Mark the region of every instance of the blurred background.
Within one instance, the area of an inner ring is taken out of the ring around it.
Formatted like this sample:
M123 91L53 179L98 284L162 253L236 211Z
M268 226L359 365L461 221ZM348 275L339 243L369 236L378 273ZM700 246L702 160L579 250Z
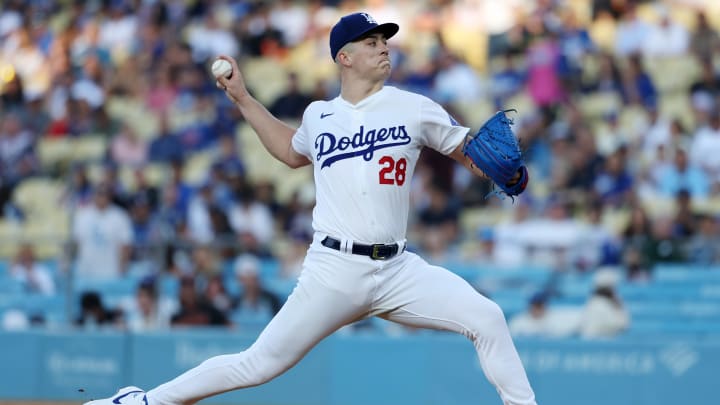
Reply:
M0 3L0 354L0 400L77 401L105 396L130 383L150 388L213 355L241 350L250 344L292 291L312 234L311 219L314 197L311 168L290 170L273 160L209 74L209 66L219 53L237 57L251 92L273 113L296 126L310 101L336 97L340 83L327 46L330 27L344 14L365 10L380 22L395 21L402 29L390 42L394 69L389 84L433 97L473 132L498 109L515 108L515 128L530 167L530 188L516 201L488 196L493 187L435 152L424 150L411 182L410 249L462 276L503 308L541 404L593 405L708 403L720 352L720 5L710 0L662 1L600 0L390 0L342 1L6 0ZM460 336L408 329L373 318L347 327L321 344L298 367L268 385L215 398L208 402L242 404L443 404L500 403L485 379L471 345Z

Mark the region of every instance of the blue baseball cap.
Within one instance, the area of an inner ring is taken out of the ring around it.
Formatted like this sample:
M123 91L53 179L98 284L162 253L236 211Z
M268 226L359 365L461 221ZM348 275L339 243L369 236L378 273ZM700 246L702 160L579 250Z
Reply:
M355 41L373 32L382 32L388 39L396 34L400 27L394 23L390 23L378 24L368 13L354 13L342 17L333 27L330 34L330 48L332 59L335 60L337 54L342 47L348 43Z

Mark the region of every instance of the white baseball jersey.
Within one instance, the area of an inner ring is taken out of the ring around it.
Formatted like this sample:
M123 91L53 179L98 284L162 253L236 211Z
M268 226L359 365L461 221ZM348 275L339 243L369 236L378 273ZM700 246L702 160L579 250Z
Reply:
M313 226L316 231L364 243L388 243L405 239L408 218L410 181L422 147L427 146L447 155L461 143L469 128L461 126L438 104L426 97L385 85L383 89L353 105L339 96L329 101L317 101L308 106L304 114L302 123L292 140L293 148L313 161L317 200L313 215Z

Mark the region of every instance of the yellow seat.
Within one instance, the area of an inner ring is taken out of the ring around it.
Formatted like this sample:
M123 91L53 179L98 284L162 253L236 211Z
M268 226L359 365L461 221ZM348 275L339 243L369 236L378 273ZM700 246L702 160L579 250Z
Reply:
M183 179L191 184L200 184L207 180L210 170L212 164L214 159L214 155L212 151L204 151L193 154L185 163L183 169Z
M650 218L661 218L670 215L674 212L675 207L675 203L674 199L670 198L666 198L655 196L656 197L646 199L641 202L643 207L647 213Z
M700 76L700 67L696 58L693 57L689 56L655 58L649 59L644 63L659 93L663 94L684 91Z
M253 58L246 61L243 67L243 74L247 83L257 83L262 85L253 86L252 90L255 97L263 104L267 106L286 90L287 86L287 73L284 67L275 60L266 58Z
M609 112L618 111L622 108L622 103L619 94L607 92L602 92L581 96L579 99L579 107L584 116L590 119L596 119L601 117Z
M100 161L106 154L108 146L108 142L105 137L98 135L89 135L72 140L72 151L71 160L75 162L87 162Z
M694 200L692 206L693 212L701 214L711 215L715 216L720 214L720 197L713 197L703 200Z
M129 125L141 139L150 140L155 137L159 129L159 119L152 111L147 109L143 104L133 99L129 99L125 97L111 97L106 104L106 109L111 117Z
M662 115L671 119L678 118L680 119L685 128L695 128L695 114L693 113L691 104L687 94L683 92L684 93L667 94L660 98L660 111Z
M0 220L0 258L9 259L14 258L22 236L21 226L17 223Z
M156 163L152 163L147 165L144 169L144 174L147 180L150 185L156 187L160 187L165 184L166 181L169 177L169 168L164 164Z
M57 258L61 255L68 240L68 221L62 220L60 214L56 219L40 220L32 220L24 224L22 228L20 240L24 243L29 243L33 245L35 253L38 259L44 259Z
M460 215L459 222L463 234L473 238L473 240L478 229L485 226L494 226L506 219L507 219L508 215L507 211L500 207L487 207L469 208L463 209Z
M61 199L65 187L62 181L45 178L29 178L20 183L15 189L13 193L13 200L23 211L29 217L45 215L56 211Z
M46 169L50 169L58 165L63 165L70 161L73 151L72 144L69 138L41 138L37 143L38 156L41 166Z
M461 102L460 101L452 103L452 107L456 109L461 116L456 118L465 122L460 122L461 125L467 126L475 130L481 126L486 120L490 118L495 111L493 104L487 99L482 98L478 100L470 102L467 101Z

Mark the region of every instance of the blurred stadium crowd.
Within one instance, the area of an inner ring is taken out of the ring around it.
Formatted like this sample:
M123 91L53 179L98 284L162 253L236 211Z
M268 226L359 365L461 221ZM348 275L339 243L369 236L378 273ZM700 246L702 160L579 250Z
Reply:
M676 263L698 272L720 264L720 69L720 8L710 1L490 0L245 1L99 0L92 1L6 0L0 8L0 250L1 306L6 310L5 324L46 323L107 324L139 330L184 325L227 325L267 321L290 292L312 233L313 188L310 168L292 172L273 161L209 75L208 67L217 54L234 55L240 62L250 89L274 114L296 124L310 101L335 97L339 86L327 44L329 29L342 14L364 9L378 20L398 22L402 31L390 42L394 69L389 84L425 94L443 104L459 122L475 129L497 109L516 108L515 125L532 171L530 189L516 201L486 198L492 187L436 153L424 152L411 184L414 213L409 226L410 246L432 261L449 266L501 301L507 289L479 276L492 273L519 274L524 287L513 284L522 306L503 306L509 314L522 312L529 297L532 307L562 294L557 274L584 280L622 307L611 286L652 284L656 267ZM612 268L622 276L611 283L597 269ZM41 310L25 303L30 296L45 296ZM627 313L621 313L619 325L608 334L627 327Z

